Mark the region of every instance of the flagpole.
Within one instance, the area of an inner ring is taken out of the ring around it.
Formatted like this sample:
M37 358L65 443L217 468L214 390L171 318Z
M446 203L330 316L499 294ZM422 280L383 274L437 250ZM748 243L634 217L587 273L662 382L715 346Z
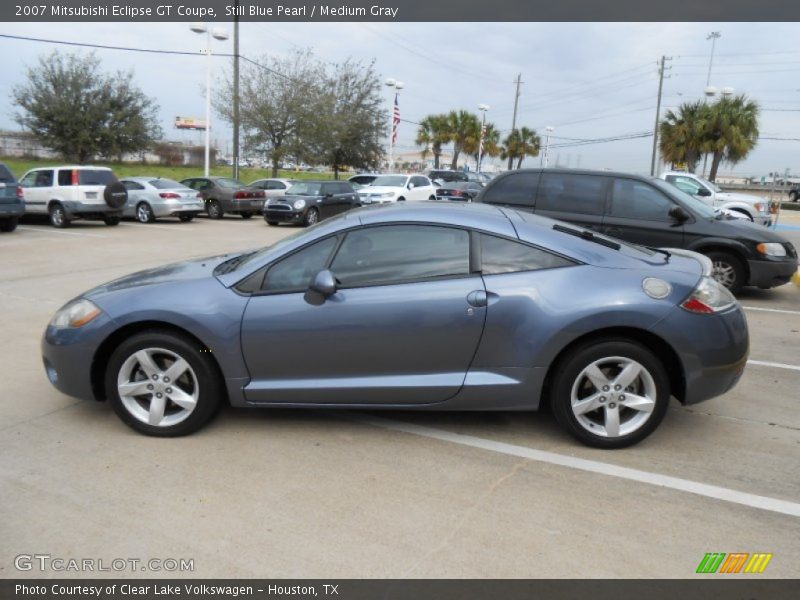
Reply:
M394 101L390 115L390 120L388 160L388 169L391 173L393 166L393 148L396 142L397 132L400 120L399 105L398 100L399 94L399 90L403 88L403 82L390 78L385 81L385 85L395 89Z
M481 172L481 164L483 156L483 149L485 132L486 128L485 121L486 112L490 109L489 105L483 104L479 104L478 108L482 113L482 119L479 143L478 157L477 158L476 172Z

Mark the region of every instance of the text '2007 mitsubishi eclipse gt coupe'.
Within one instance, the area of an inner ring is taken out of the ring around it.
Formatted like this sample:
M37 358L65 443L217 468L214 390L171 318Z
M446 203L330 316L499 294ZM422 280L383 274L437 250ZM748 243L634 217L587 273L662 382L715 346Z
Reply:
M239 407L335 407L355 409L534 410L547 401L561 426L585 444L606 448L624 447L648 437L663 418L671 395L689 405L727 392L742 375L748 352L748 333L743 311L732 295L710 277L710 261L689 251L650 250L531 214L492 206L425 202L349 211L261 250L179 263L130 275L86 292L60 309L47 327L42 344L46 374L58 389L73 396L109 401L122 420L141 433L162 436L186 435L200 428L224 401Z

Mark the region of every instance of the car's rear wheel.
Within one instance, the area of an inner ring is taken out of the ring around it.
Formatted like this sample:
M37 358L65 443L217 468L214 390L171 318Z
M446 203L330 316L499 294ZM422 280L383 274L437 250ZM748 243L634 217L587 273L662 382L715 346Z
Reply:
M70 222L65 210L61 204L55 203L50 206L48 213L51 225L57 228L64 228L69 226Z
M268 220L267 219L267 224L271 226L276 226L278 225L278 221Z
M713 251L706 254L708 258L712 261L712 277L719 283L725 286L732 294L738 294L745 284L746 272L743 263L735 256L727 252L721 251Z
M18 217L8 217L0 220L0 232L11 232L15 230L18 224Z
M239 215L244 219L248 219L252 218L253 214L250 212L243 212Z
M213 219L223 219L223 211L218 201L214 200L210 200L207 204L207 212L209 217Z
M304 220L304 225L308 227L313 225L319 222L319 213L317 209L312 207L306 213Z
M199 429L211 418L219 406L224 393L216 365L207 353L194 342L179 335L155 330L136 334L122 343L113 353L109 361L105 378L106 395L115 411L124 422L135 430L148 435L167 437L186 435Z
M106 216L102 218L106 226L118 226L121 221L121 217L119 216Z
M653 353L640 344L631 341L614 339L590 343L574 349L557 365L550 398L553 413L561 426L580 441L591 446L610 449L626 447L641 441L654 431L663 418L668 406L670 395L669 381L663 364Z
M189 222L193 220L195 216L194 214L183 214L179 215L179 220L182 222Z
M155 216L151 207L147 202L140 202L136 208L136 216L138 221L142 223L151 223L155 221Z

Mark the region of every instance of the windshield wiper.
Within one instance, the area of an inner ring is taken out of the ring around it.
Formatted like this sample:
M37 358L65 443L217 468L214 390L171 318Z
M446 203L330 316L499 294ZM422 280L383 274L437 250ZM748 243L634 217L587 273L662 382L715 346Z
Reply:
M646 248L654 252L663 253L666 257L666 261L664 262L668 262L672 255L672 253L664 249L650 246L643 246Z
M254 251L246 252L220 263L214 271L214 275L224 274L232 272L247 258L256 253L255 249Z
M556 224L552 226L554 230L572 235L619 251L621 249L621 245L603 237L597 237L595 234L588 230L578 230Z

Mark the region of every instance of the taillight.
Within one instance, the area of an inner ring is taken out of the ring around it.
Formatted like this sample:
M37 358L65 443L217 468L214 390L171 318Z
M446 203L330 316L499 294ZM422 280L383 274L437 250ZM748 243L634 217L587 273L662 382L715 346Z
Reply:
M454 189L450 191L450 195L455 196L463 196L464 194L464 192L462 190Z
M198 199L201 199L202 197L201 193L198 192L196 195L197 200Z
M712 278L704 276L690 295L680 306L690 312L701 314L710 314L722 311L734 305L736 300L729 290Z
M75 186L79 185L79 173L77 169L73 169L71 175L71 183L74 187Z
M163 192L158 194L161 198L170 199L178 199L181 197L180 194L172 192Z
M20 186L18 186L16 192L17 198L20 199L24 199L24 189Z
M246 192L238 191L234 193L234 199L239 199L246 198L247 196Z
M256 191L255 197L260 198L265 198L266 196L265 192L263 191L258 191L257 193Z

